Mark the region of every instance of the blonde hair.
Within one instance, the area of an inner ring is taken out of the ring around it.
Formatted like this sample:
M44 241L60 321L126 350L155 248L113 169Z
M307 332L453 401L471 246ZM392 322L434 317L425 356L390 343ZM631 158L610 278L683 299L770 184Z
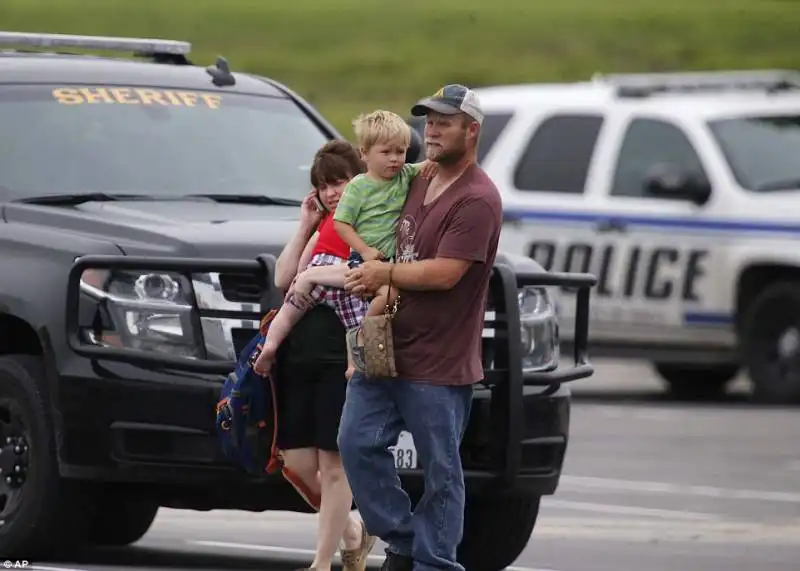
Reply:
M361 114L354 120L353 124L358 145L361 149L368 150L375 144L399 140L406 146L410 145L411 137L410 127L400 116L392 112L383 110L377 110L367 114Z

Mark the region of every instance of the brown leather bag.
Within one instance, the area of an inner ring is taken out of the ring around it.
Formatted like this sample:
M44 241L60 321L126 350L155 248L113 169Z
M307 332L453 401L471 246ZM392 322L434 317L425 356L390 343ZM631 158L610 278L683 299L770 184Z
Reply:
M368 377L387 377L394 378L398 376L395 363L392 324L392 320L397 310L400 298L399 293L390 307L389 300L389 294L384 311L381 315L365 317L361 324L349 338L349 345L354 357L354 366L361 371ZM390 271L389 288L391 293L391 273Z

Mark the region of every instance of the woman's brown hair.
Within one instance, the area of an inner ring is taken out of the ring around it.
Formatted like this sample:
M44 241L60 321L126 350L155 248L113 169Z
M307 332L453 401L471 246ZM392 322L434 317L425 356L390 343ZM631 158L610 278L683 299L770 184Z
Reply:
M313 187L317 189L324 185L336 184L350 179L356 175L365 172L365 165L361 159L355 146L344 140L331 140L321 147L315 154L310 172L310 180Z

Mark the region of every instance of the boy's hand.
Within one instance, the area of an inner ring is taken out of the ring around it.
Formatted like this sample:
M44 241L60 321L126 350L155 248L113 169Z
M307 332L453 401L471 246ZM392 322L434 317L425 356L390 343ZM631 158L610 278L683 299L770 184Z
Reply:
M425 160L422 164L419 173L422 177L427 179L431 179L437 174L439 167L438 163L429 160Z
M384 259L383 253L375 247L371 247L361 253L361 255L364 261L380 260Z

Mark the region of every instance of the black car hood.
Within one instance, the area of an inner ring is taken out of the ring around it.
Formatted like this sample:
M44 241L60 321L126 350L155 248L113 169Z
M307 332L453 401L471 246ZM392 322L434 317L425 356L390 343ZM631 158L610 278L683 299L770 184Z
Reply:
M261 253L279 254L298 226L300 208L295 206L273 206L238 204L222 204L207 200L163 201L121 201L89 202L76 206L52 206L21 204L6 204L4 211L5 222L40 225L52 230L62 230L65 234L88 235L105 239L116 245L127 255L185 256L190 257L252 258Z

